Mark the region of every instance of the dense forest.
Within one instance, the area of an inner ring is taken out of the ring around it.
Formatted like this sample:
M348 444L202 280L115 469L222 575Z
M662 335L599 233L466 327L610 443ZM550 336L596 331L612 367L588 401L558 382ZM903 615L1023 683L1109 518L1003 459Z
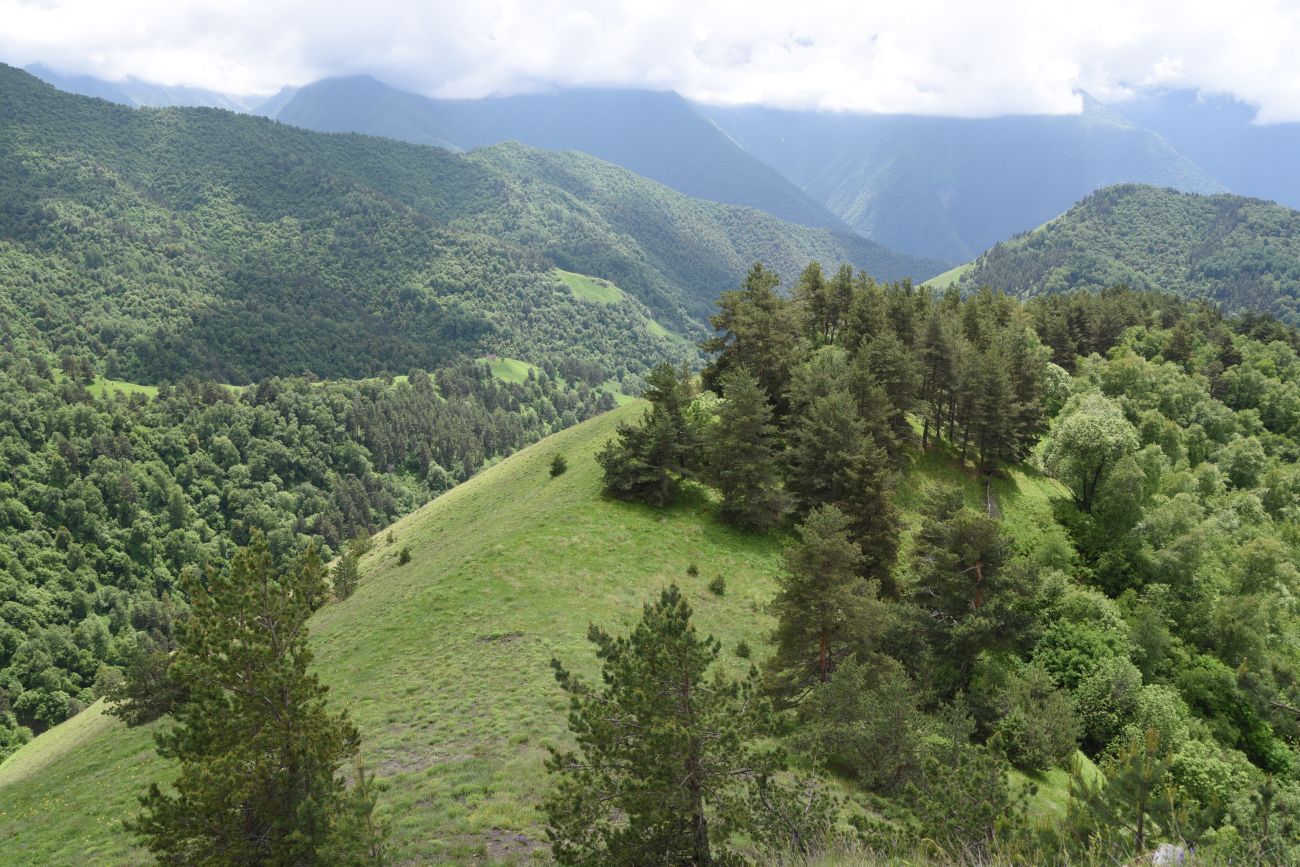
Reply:
M981 255L960 277L960 286L967 290L989 284L1021 298L1075 288L1097 290L1118 285L1166 290L1185 297L1211 300L1230 312L1267 311L1294 325L1300 317L1300 213L1267 201L1228 195L1201 196L1144 186L1124 185L1100 189L1039 229L1000 243Z
M898 256L862 239L782 222L759 211L696 201L595 159L505 146L467 156L375 138L312 133L262 119L209 109L135 110L58 92L19 70L0 68L0 196L0 270L6 289L6 329L15 336L43 336L57 350L76 347L96 354L114 377L154 383L189 373L242 384L272 375L362 376L437 366L461 355L493 352L537 362L569 356L604 365L608 376L640 372L681 348L644 326L651 316L685 335L703 335L702 320L719 288L734 284L767 247L789 268L812 257L845 260L890 276L929 276L943 267ZM615 304L594 304L575 298L552 273L555 266L615 282L629 293Z
M623 427L599 457L611 495L663 506L701 483L719 492L719 519L755 529L795 525L776 597L772 655L731 695L766 694L776 720L727 732L741 744L783 730L797 769L839 777L852 791L859 839L879 853L918 855L924 839L958 862L1124 863L1162 843L1196 847L1207 863L1295 863L1300 832L1300 631L1296 615L1300 432L1300 337L1268 317L1225 318L1208 306L1127 290L1049 295L1025 304L985 290L968 297L880 285L845 268L828 279L814 264L785 298L771 273L756 266L741 290L723 294L701 397L690 374L663 365L650 375L644 420ZM664 774L655 736L621 724L611 702L633 717L654 677L623 661L630 654L697 662L699 683L717 651L682 644L682 605L665 595L624 645L595 634L608 688L600 694L560 679L576 697L570 723L583 751L558 758L559 789L549 808L560 863L590 864L592 847L625 864L621 809L653 828L699 815L734 829L736 799L753 807L742 815L760 837L769 829L796 854L812 852L834 798L807 796L803 830L772 800L754 800L705 770L677 805L644 802L614 774L612 754ZM1050 531L1006 526L993 488L973 503L958 484L907 492L919 522L904 527L896 503L910 463L937 449L987 480L1026 460L1063 485ZM1073 774L1066 816L1052 823L1026 813L1027 790L1009 783L1010 770L1036 776L1056 767ZM729 853L737 841L726 832L694 838L694 863L707 863L707 848ZM682 724L676 754L710 750L708 732ZM700 714L715 714L720 687L695 699ZM615 792L606 804L583 798L582 790ZM676 686L660 697L669 705L683 699ZM689 845L667 832L663 846Z
M284 564L313 544L326 560L358 532L365 536L466 478L491 460L613 406L611 394L542 370L519 385L499 382L482 363L462 362L431 375L418 370L400 379L334 383L272 378L241 391L191 378L160 389L155 398L112 391L98 398L87 389L95 370L69 355L62 369L52 371L42 355L5 354L0 371L0 446L5 461L0 486L0 755L86 706L137 654L171 646L173 623L187 605L179 586L183 571L220 566L255 533L264 538L275 563Z

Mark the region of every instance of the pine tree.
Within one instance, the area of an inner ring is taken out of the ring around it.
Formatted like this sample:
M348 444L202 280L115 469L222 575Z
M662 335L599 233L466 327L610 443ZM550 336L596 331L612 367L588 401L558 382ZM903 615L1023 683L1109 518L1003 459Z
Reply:
M765 530L777 525L789 509L789 499L783 490L776 455L776 430L772 423L773 411L757 379L741 368L728 374L724 381L726 398L721 407L710 453L709 472L711 480L722 492L721 517L742 527Z
M702 376L705 388L718 392L720 379L732 369L743 367L758 379L780 415L786 411L785 396L791 370L803 353L805 344L793 304L779 294L780 277L760 264L752 266L741 289L722 293L718 302L719 312L709 320L719 335L700 344L705 351L716 354L714 361L704 369Z
M801 509L806 512L824 504L836 506L847 519L850 537L860 550L862 576L878 580L889 595L894 592L890 572L897 556L898 520L890 495L892 484L887 455L866 431L852 396L847 391L836 391L812 401L798 417L790 434L788 485Z
M675 585L668 587L656 603L645 605L641 619L628 637L614 637L593 625L588 632L602 664L602 686L597 690L568 672L557 659L552 664L561 687L570 695L569 727L577 742L577 752L552 751L546 767L556 780L543 808L556 863L584 867L673 864L699 867L735 863L726 846L727 829L746 826L752 817L720 816L722 808L736 805L736 786L769 779L776 766L751 753L747 743L767 725L763 705L752 693L752 679L733 681L712 670L721 649L716 639L698 636L691 621L692 610Z
M778 622L773 636L776 649L768 664L770 690L787 702L794 702L813 686L827 681L839 662L862 646L870 646L885 610L876 598L876 584L861 578L862 550L851 540L849 521L837 507L827 506L815 509L799 527L800 542L786 550L780 588L770 607Z
M1104 763L1104 774L1088 774L1077 765L1071 779L1069 813L1070 824L1078 835L1103 840L1116 856L1123 860L1144 854L1153 840L1159 839L1161 829L1167 833L1187 821L1188 805L1179 796L1168 777L1172 754L1161 746L1159 732L1149 728L1144 734L1135 734Z
M1032 577L1021 567L1008 565L1010 552L997 521L965 506L962 490L952 486L938 486L927 494L923 507L924 522L914 538L911 569L914 581L909 595L922 614L918 622L930 645L938 670L933 674L938 688L947 695L965 686L978 654L986 650L1016 647L1034 624Z
M154 784L141 799L143 810L131 826L147 848L165 863L225 865L291 865L315 863L369 863L335 832L341 817L354 813L340 766L358 753L359 735L345 714L330 712L326 702L327 688L310 672L307 620L325 593L325 571L316 557L303 557L283 574L276 571L266 541L256 534L250 546L235 553L226 572L209 571L204 582L190 575L185 586L193 607L181 633L171 674L189 690L186 699L174 712L175 726L156 735L159 754L180 766L173 793Z
M639 425L620 424L615 438L596 457L603 469L606 492L621 499L636 500L659 506L670 504L678 493L680 480L696 467L701 446L698 435L685 413L693 397L691 376L685 368L680 371L666 363L656 367L647 377L647 387L644 397L651 402Z

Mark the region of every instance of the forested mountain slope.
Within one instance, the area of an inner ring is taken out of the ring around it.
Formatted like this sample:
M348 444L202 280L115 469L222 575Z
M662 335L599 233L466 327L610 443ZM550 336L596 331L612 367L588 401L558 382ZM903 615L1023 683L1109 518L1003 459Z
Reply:
M863 235L898 250L941 259L966 260L1002 239L1037 226L1099 187L1120 182L1140 182L1204 193L1225 191L1223 184L1154 133L1138 127L1086 96L1082 114L1075 116L1013 116L979 119L777 111L763 108L701 108L751 152L779 170Z
M989 284L1024 297L1079 288L1095 290L1116 285L1163 289L1186 297L1212 300L1230 311L1268 311L1291 323L1300 322L1300 213L1270 202L1230 195L1200 196L1146 186L1122 185L1097 191L1040 228L995 245L960 273L959 285L966 290Z
M87 351L105 364L110 377L149 382L193 372L239 383L274 374L354 376L436 365L466 354L497 352L534 361L567 356L636 372L672 348L646 329L645 302L668 327L692 332L718 290L739 281L750 258L770 246L790 271L811 257L850 262L893 277L942 270L847 236L785 223L758 211L695 201L626 172L578 155L537 157L553 166L568 162L564 189L525 174L519 145L467 156L375 138L321 135L257 118L204 109L131 110L58 92L18 70L0 69L0 185L0 268L6 276L6 328L12 338L40 338L56 350ZM553 274L555 265L617 282L632 295L613 305L584 304ZM620 190L603 205L582 201L587 187L597 182Z
M791 222L849 232L849 226L804 193L782 175L740 147L679 95L671 92L578 88L546 93L471 100L437 100L399 91L368 76L324 80L302 88L269 115L283 122L320 131L368 133L412 142L467 150L512 140L547 149L582 151L662 183L691 197L754 207Z

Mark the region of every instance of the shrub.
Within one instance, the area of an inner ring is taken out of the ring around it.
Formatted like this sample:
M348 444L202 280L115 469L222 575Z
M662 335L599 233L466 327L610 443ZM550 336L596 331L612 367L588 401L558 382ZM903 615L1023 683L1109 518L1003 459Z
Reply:
M698 576L699 572L698 566L693 562L687 566L686 570L686 574L690 576L694 577Z
M562 455L557 453L552 456L550 463L550 475L552 478L560 476L566 471L568 467L566 458Z
M708 587L709 591L718 596L724 595L726 588L726 582L722 575L717 575L709 582Z
M400 550L398 561L399 565L404 565L410 562L411 558L411 553L409 547L404 547Z
M750 658L752 652L748 643L742 640L735 645L735 653L737 657L744 659Z

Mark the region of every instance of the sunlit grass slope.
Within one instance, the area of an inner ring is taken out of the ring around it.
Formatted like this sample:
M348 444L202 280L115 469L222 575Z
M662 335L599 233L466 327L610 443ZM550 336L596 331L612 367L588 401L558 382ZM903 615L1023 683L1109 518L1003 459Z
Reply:
M361 729L365 759L385 783L381 802L398 863L506 863L530 861L542 838L536 806L545 785L545 745L564 741L566 703L548 664L553 655L589 676L597 671L585 630L592 621L625 632L647 600L672 581L682 586L697 611L698 626L723 640L725 661L738 670L748 665L733 654L742 639L762 658L772 623L763 608L772 595L784 537L740 534L717 523L707 496L696 490L678 507L662 511L603 499L594 454L613 434L618 422L638 417L645 404L638 402L567 430L510 457L392 526L393 543L381 532L362 565L363 581L353 598L319 611L312 624L318 671ZM118 864L144 861L120 826L149 780L167 780L171 770L153 756L149 732L127 729L95 708L37 739L0 766L0 864ZM1027 540L1050 525L1050 508L1041 481L1019 471L996 486L1008 527ZM956 468L949 454L938 450L916 459L899 494L906 521L915 524L916 491L935 478L963 481L973 501L983 501L983 481ZM557 451L568 459L569 471L552 480L549 461ZM719 573L726 581L725 594L716 597L705 586ZM409 545L412 562L398 566L398 553Z

